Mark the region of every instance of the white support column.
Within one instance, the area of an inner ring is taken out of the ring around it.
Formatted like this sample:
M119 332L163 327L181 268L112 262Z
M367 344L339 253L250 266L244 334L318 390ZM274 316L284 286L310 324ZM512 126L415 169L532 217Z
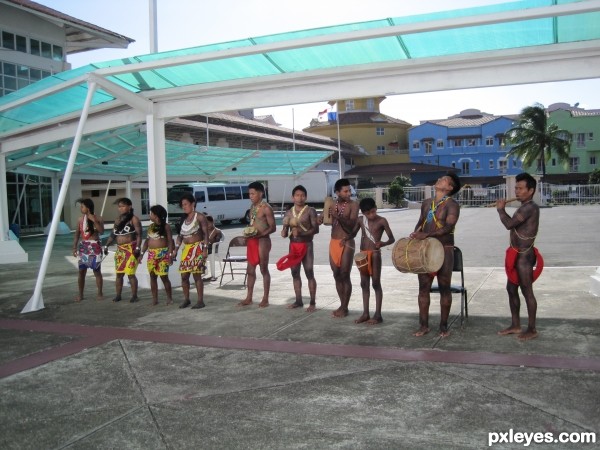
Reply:
M65 171L62 184L50 228L37 279L33 295L20 313L33 312L44 308L42 293L43 282L46 274L56 234L60 220L61 212L64 205L70 181L74 167L84 128L88 115L91 103L97 84L93 81L88 81L88 90L86 98L81 114L76 133L73 142L68 162Z
M0 184L3 188L0 192L0 241L7 241L8 239L9 222L8 215L8 203L6 169L6 158L4 154L0 154Z
M59 178L58 174L54 174L51 179L51 191L52 207L53 211L56 211L56 207L60 190ZM70 227L63 221L61 221L58 226L57 230L57 234L70 234ZM45 236L49 234L51 226L51 222L46 225L44 232Z
M151 205L159 204L167 208L167 198L166 157L166 147L164 119L155 119L151 113L147 117L147 142L148 164L149 199Z

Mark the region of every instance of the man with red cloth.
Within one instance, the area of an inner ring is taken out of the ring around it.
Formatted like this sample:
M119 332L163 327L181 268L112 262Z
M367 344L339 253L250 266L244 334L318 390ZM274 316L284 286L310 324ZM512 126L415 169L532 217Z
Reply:
M277 263L278 270L291 269L296 300L287 308L303 308L302 293L301 295L302 284L300 269L302 264L308 283L310 298L310 303L306 311L311 312L316 310L316 290L317 286L313 269L314 263L313 238L319 231L319 226L315 209L306 205L307 191L304 186L298 185L292 189L292 197L294 204L284 215L281 237L290 239L290 253L280 259Z
M510 247L507 251L506 258L506 267L508 279L506 288L508 293L512 320L509 327L498 332L499 335L517 334L519 339L524 340L537 338L536 321L537 302L532 289L535 278L534 265L538 265L536 270L538 277L543 265L541 257L533 245L538 231L540 211L538 205L533 200L537 184L535 179L527 173L522 173L516 176L515 195L521 205L511 218L505 211L506 200L497 200L496 206L501 222L510 232ZM519 286L526 302L528 313L528 328L523 332L520 325L520 299L518 291Z
M262 301L259 303L259 307L266 307L270 305L268 300L271 280L268 267L271 244L270 234L276 231L276 225L273 211L271 207L263 198L265 193L264 186L259 182L253 182L248 185L249 196L251 201L250 216L250 226L246 228L253 232L246 235L247 241L247 295L245 299L237 304L240 306L247 306L253 304L253 292L256 279L256 266L259 265L263 281L263 285L264 289Z

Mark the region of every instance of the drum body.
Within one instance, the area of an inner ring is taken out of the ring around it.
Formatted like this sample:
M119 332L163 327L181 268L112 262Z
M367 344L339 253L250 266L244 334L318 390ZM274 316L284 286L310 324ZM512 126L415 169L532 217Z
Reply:
M355 254L354 258L356 266L359 270L361 274L366 275L370 274L369 273L368 261L368 257L367 253L361 252Z
M405 273L432 273L436 272L442 267L444 260L444 248L440 241L434 238L428 238L421 240L406 238L402 238L394 245L392 253L392 261L396 269Z
M326 225L332 225L333 221L332 219L331 210L335 205L334 199L331 197L327 197L324 199L323 220L323 224Z
M256 228L252 226L247 226L249 227L245 227L243 231L243 235L246 237L250 237L256 235L258 231L257 230Z
M299 226L299 222L297 218L293 217L291 217L288 222L288 226L293 228Z

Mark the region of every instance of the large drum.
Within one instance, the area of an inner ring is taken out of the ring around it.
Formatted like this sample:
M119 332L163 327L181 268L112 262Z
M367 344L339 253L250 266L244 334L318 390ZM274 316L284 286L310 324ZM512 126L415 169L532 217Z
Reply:
M442 267L444 260L444 248L440 241L434 238L428 238L421 240L406 238L402 238L394 245L392 253L392 261L396 269L405 273L413 273L417 274L424 273L432 273L436 272Z
M367 253L363 252L358 252L360 253L356 253L354 257L355 263L361 274L366 275L370 274L369 273L368 261L368 257Z
M331 208L335 207L335 203L333 198L331 197L327 197L324 199L323 220L323 224L326 225L332 225L333 222L331 212Z

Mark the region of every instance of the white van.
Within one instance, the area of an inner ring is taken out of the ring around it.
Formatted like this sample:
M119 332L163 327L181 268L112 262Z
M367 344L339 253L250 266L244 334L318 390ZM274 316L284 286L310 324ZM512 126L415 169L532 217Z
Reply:
M250 202L247 184L198 183L196 184L179 184L169 188L167 197L169 214L181 214L180 199L184 193L192 193L195 199L197 211L213 217L215 221L225 225L236 219L245 224L249 215Z

